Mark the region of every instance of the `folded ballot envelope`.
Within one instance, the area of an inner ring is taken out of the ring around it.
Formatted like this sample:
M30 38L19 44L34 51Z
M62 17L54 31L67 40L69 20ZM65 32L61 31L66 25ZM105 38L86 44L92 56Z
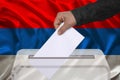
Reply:
M105 57L101 50L95 49L78 49L74 50L70 56L68 57L37 57L33 56L40 50L34 49L24 49L19 51L16 57L14 65L12 70L11 77L12 80L110 80L110 69ZM57 71L53 74L51 78L48 78L46 75L39 71L39 70L43 70L42 69L48 73L49 74L53 71L51 70L57 69ZM49 62L53 61L55 62L52 62L57 64L40 64L41 60L47 60ZM57 63L59 63L59 61L65 61L62 65ZM37 63L32 64L31 65L31 61L35 62Z

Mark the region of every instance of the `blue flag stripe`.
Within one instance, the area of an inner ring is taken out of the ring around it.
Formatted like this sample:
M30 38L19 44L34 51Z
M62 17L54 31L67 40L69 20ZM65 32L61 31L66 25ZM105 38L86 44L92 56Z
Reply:
M48 28L46 29L24 29L26 28L19 29L1 28L0 31L0 54L7 55L16 54L17 51L21 49L38 49L42 47L42 46L46 41L52 34L55 30L55 29ZM110 55L120 55L120 29L118 28L112 29L108 29L104 28L96 29L87 28L85 29L75 29L78 31L83 35L85 36L85 38L82 42L77 48L84 49L100 49L105 53L103 54Z

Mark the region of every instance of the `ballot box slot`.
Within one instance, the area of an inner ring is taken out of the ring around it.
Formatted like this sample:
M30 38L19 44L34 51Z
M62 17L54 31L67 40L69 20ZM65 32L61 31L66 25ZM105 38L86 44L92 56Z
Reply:
M34 55L29 55L28 58L31 59L95 59L95 56L93 55L72 55L69 57L34 57Z

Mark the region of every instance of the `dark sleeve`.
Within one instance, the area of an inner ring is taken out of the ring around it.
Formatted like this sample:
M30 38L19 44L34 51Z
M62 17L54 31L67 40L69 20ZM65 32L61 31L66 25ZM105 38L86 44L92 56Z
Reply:
M120 0L98 0L97 2L88 4L88 5L78 8L75 9L71 11L73 14L77 22L77 25L80 25L90 22L103 20L110 17L114 15L120 11Z

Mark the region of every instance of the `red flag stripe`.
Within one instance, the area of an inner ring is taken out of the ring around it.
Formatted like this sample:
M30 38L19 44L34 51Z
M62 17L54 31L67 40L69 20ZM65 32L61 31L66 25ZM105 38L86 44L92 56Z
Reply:
M1 1L0 2L0 28L54 28L53 24L55 17L57 13L57 12L64 11L72 10L72 9L86 5L90 3L95 2L95 0L3 0ZM103 21L99 21L86 24L81 26L77 26L77 28L119 28L120 22L120 14L118 14L114 16L113 17Z

